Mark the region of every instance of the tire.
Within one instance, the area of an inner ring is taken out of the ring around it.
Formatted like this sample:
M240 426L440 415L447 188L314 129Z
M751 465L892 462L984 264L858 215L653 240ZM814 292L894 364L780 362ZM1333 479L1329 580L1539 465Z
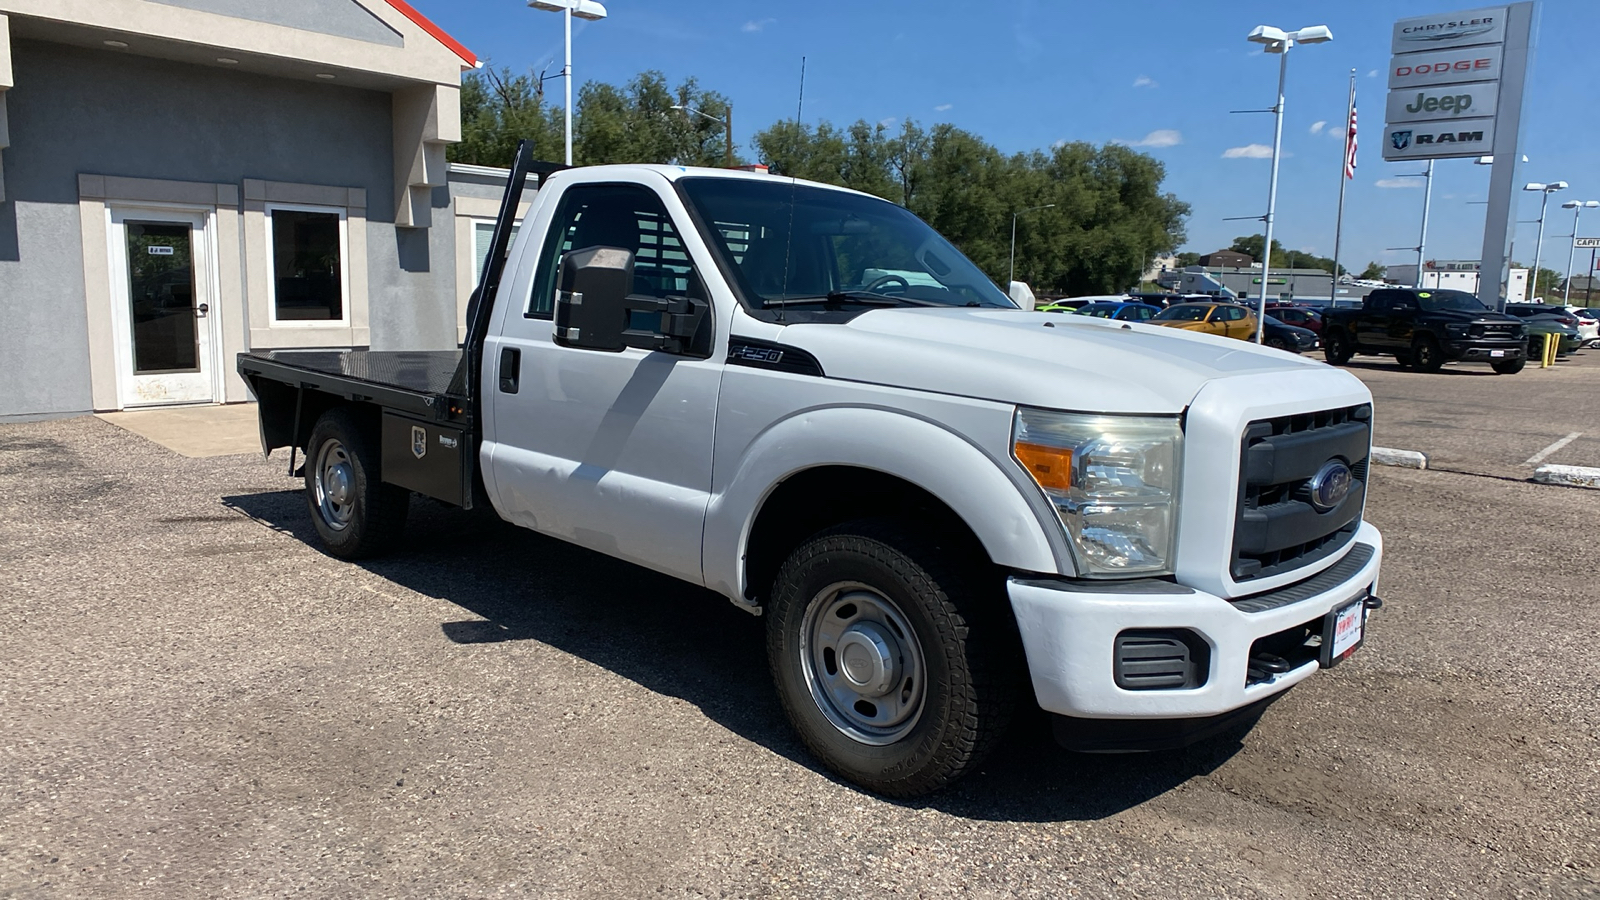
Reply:
M914 797L940 789L973 770L1000 737L1023 690L1020 646L999 583L987 584L978 565L961 566L961 557L893 521L863 520L818 533L793 552L780 569L766 611L768 660L785 713L806 747L832 771L867 790L894 797Z
M381 482L376 436L364 428L349 409L335 408L323 414L314 425L306 449L305 481L307 504L315 527L328 553L344 560L378 556L394 544L403 531L410 500L410 491Z
M1278 350L1289 351L1287 343L1280 338L1268 338L1265 342L1265 346Z
M1325 335L1323 348L1326 361L1333 365L1344 365L1349 362L1354 352L1347 336L1341 330L1331 330Z
M1518 359L1501 361L1491 363L1491 368L1496 374L1503 375L1510 375L1518 373L1524 369L1527 361L1524 357Z
M1411 354L1413 366L1420 372L1430 373L1440 371L1445 361L1443 353L1436 339L1428 335L1424 335L1417 338L1413 345Z

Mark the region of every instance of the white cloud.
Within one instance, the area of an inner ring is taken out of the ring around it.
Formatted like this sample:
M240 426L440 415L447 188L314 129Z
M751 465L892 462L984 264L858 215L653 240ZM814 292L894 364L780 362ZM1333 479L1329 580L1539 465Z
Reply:
M887 128L895 124L899 118L890 116L879 120L877 124L880 126Z
M1327 123L1325 120L1318 120L1311 125L1309 130L1312 135L1320 134Z
M1133 87L1137 88L1142 87L1149 87L1154 88L1159 86L1157 82L1145 75L1140 75L1133 81Z
M939 112L944 112L949 110L954 106L950 103L944 103L934 107L934 111Z
M1222 158L1230 158L1265 159L1271 157L1271 146L1253 143L1244 146L1229 148L1222 153Z
M1374 78L1378 77L1379 70L1375 69L1371 69L1367 74L1367 78Z
M1175 146L1182 143L1182 136L1180 131L1171 129L1159 129L1149 133L1141 139L1132 141L1124 140L1112 141L1133 147L1146 147L1159 148Z
M1051 144L1052 149L1060 149L1068 144L1068 140L1064 138L1061 138Z
M1399 178L1381 178L1374 183L1376 187L1388 189L1396 189L1419 188L1423 187L1422 181L1417 179Z
M764 19L748 21L742 25L741 30L746 33L754 33L763 31L767 25L775 23L777 19L771 18L764 18Z

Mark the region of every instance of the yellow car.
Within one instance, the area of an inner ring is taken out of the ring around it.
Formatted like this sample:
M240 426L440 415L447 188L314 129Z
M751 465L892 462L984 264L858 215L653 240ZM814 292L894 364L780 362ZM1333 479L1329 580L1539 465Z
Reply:
M1241 305L1226 303L1182 303L1170 307L1160 312L1150 320L1150 324L1172 327L1244 340L1253 340L1258 327L1257 318L1251 310Z

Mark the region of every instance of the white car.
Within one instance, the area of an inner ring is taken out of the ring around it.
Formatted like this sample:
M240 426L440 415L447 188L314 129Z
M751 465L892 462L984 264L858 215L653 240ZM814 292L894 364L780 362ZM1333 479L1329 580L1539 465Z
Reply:
M1578 319L1578 327L1580 341L1583 346L1593 346L1600 345L1600 316L1588 308L1576 306L1569 306L1565 308Z

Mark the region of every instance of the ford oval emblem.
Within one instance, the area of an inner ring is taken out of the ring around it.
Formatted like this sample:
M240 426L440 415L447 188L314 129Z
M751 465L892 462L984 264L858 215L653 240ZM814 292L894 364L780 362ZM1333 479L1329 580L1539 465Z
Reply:
M1308 484L1312 505L1320 512L1327 512L1337 507L1346 497L1350 490L1353 477L1350 467L1342 461L1337 459L1328 461L1313 477Z

